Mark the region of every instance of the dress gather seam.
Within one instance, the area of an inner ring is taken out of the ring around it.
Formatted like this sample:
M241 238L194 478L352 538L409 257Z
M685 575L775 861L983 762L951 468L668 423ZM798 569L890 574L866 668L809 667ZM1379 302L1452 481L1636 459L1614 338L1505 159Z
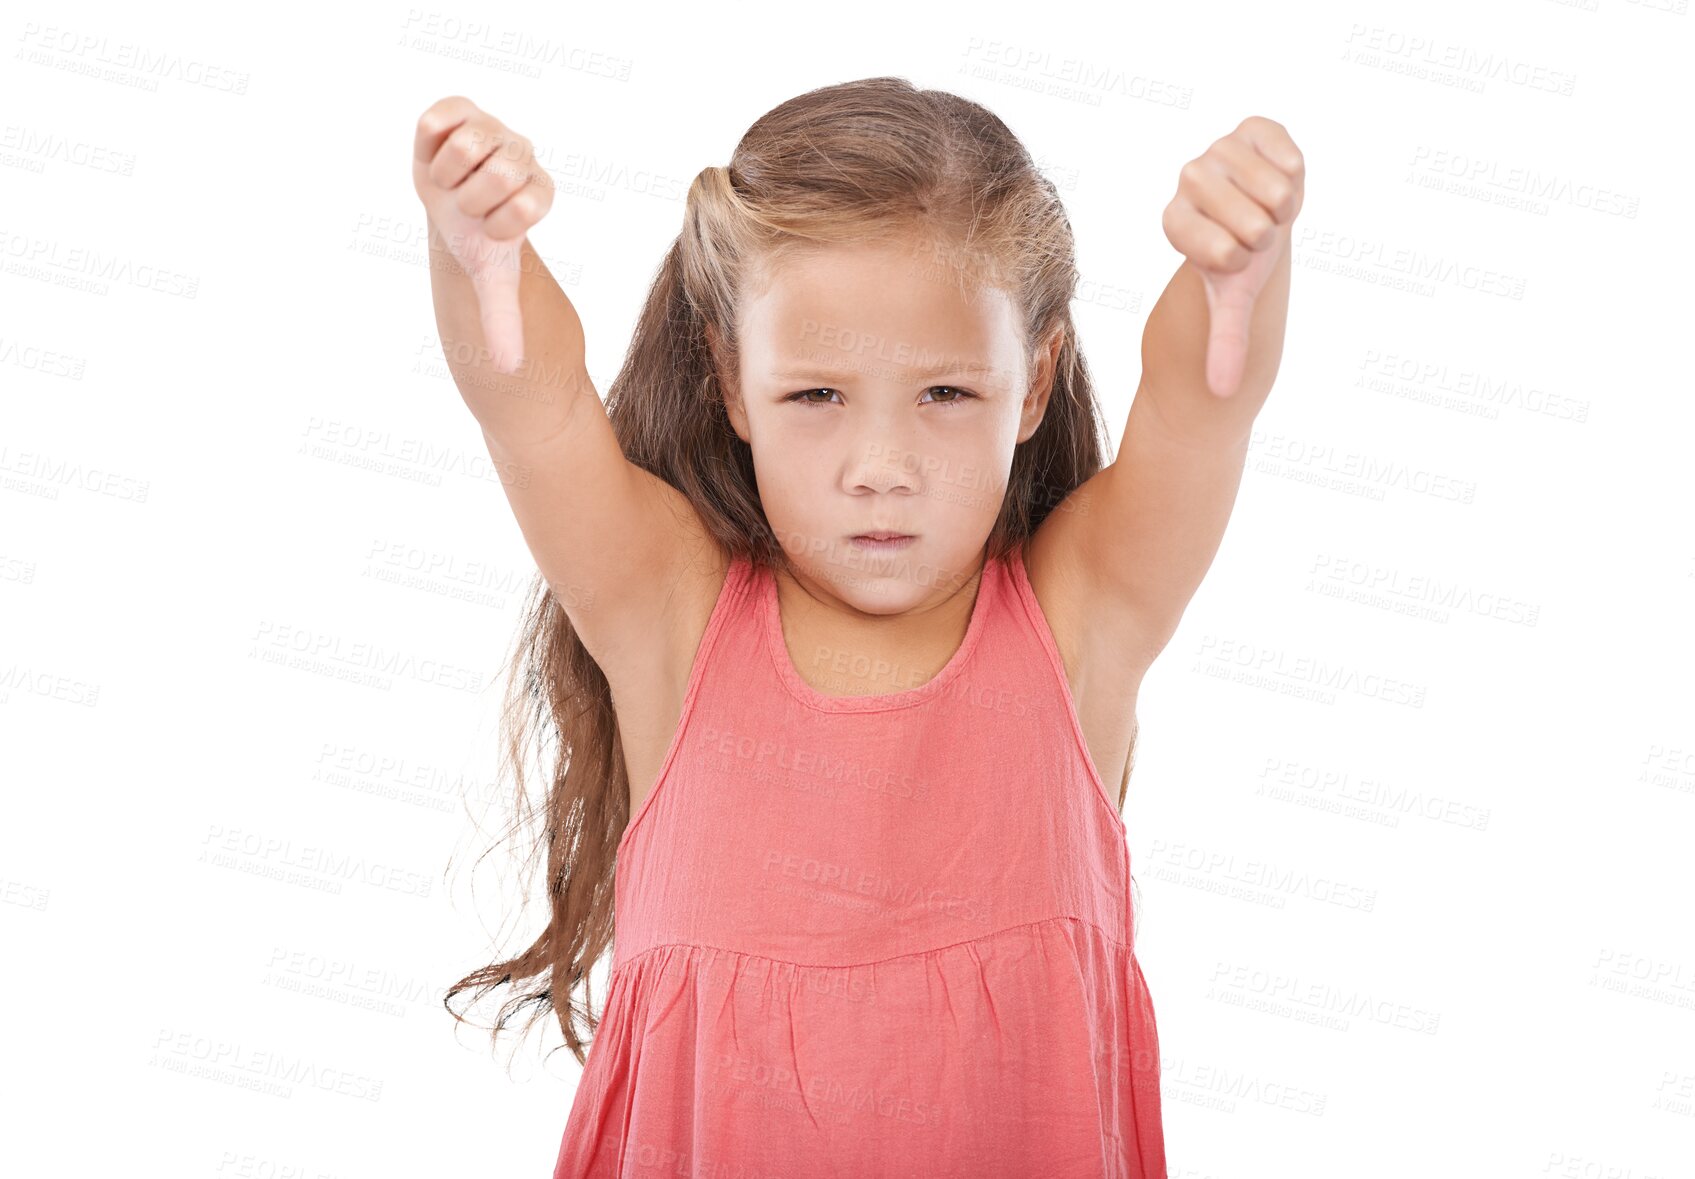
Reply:
M863 962L840 964L802 963L760 954L692 942L667 942L647 947L612 970L611 974L616 975L660 950L675 948L707 950L807 969L856 969L937 952L976 943L1020 929L1063 921L1089 927L1117 948L1133 952L1133 947L1099 924L1086 918L1069 915L1056 915L1001 928L992 932L944 945Z

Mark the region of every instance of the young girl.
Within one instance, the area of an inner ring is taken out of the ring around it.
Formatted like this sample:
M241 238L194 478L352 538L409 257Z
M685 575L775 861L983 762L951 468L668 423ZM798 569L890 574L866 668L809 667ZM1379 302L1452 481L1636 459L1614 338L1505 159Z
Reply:
M977 103L890 77L806 92L757 119L725 166L701 171L604 406L586 372L580 320L523 235L551 206L551 188L527 141L458 96L435 103L418 123L413 178L430 217L435 308L445 352L540 571L509 714L514 769L536 724L557 743L544 820L550 924L524 953L471 974L448 994L514 987L499 1026L521 1007L553 1012L583 1069L554 1176L1153 1177L1166 1175L1155 1012L1139 962L1123 804L1134 742L1136 690L1214 557L1237 491L1251 425L1277 373L1287 303L1290 225L1302 201L1303 159L1280 124L1252 117L1183 168L1164 228L1185 260L1148 319L1141 378L1116 462L1103 462L1099 410L1070 315L1078 274L1071 228L1055 191L1005 124ZM588 973L614 947L604 1015L592 1013Z

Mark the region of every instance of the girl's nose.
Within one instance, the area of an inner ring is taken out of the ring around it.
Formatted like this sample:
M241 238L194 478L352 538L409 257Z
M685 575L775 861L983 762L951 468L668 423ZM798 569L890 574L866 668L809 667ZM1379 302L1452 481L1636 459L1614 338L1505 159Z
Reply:
M849 490L854 492L869 491L884 492L897 491L916 492L920 485L922 466L921 456L903 445L881 440L862 445L848 472Z

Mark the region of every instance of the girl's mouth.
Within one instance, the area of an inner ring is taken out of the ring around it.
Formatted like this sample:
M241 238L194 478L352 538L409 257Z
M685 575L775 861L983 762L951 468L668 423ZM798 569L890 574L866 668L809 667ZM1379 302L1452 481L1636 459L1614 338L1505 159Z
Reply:
M854 535L851 539L852 544L862 549L873 552L893 552L905 548L918 539L912 535L883 531Z

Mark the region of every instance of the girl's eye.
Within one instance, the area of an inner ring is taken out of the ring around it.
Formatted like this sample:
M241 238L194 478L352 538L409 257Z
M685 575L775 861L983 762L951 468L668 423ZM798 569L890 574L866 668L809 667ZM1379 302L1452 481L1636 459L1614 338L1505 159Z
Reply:
M958 405L969 399L974 399L976 395L968 391L950 386L933 386L930 392L941 390L952 392L954 396L945 401L935 403L937 404Z
M821 388L821 389L804 390L790 395L784 400L791 402L798 402L809 405L829 404L827 400L823 402L808 400L811 394L817 393L832 394L834 390Z

